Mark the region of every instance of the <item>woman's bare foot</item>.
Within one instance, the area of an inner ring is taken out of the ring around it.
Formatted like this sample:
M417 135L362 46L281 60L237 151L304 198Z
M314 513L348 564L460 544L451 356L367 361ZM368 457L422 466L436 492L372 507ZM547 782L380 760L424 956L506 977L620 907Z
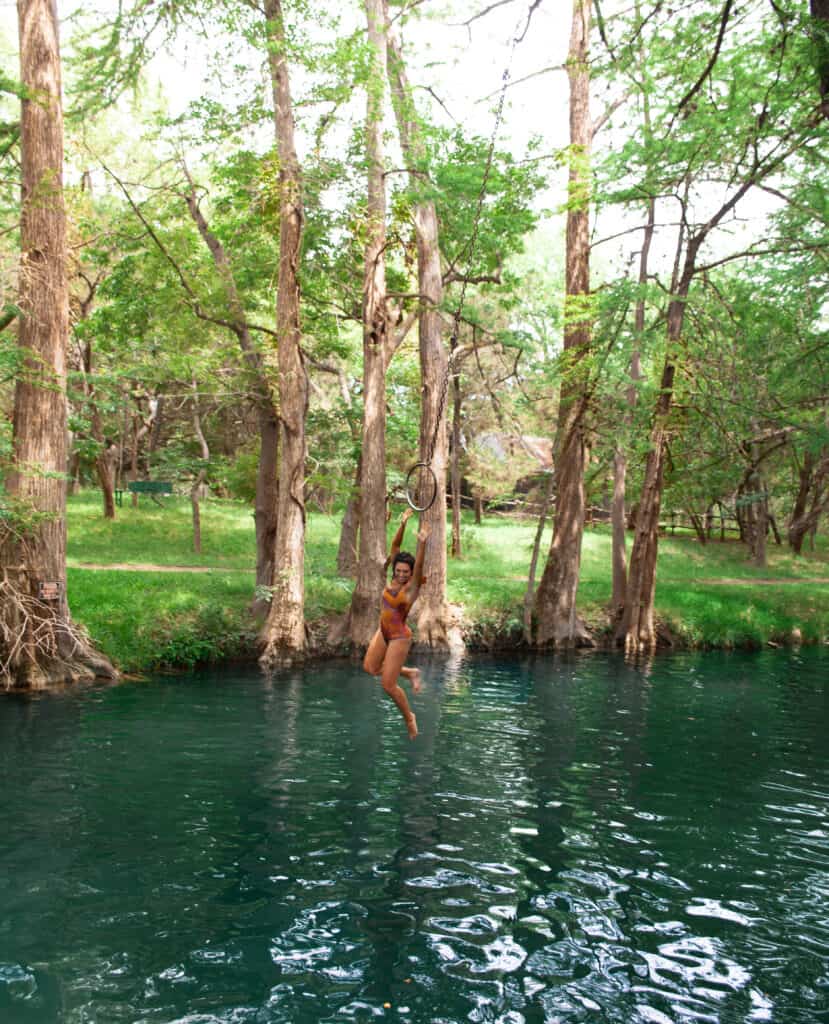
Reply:
M415 714L411 712L409 716L406 720L406 724L410 741L416 738L418 734L418 729Z
M422 687L421 680L421 673L419 669L412 669L411 682L413 691L415 694L420 692Z

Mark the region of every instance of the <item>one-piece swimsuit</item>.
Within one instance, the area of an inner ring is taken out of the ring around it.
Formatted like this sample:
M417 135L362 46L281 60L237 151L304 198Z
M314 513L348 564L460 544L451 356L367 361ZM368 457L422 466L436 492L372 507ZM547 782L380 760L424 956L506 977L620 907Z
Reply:
M413 634L405 621L412 604L407 600L407 592L404 586L394 595L387 585L383 591L380 621L380 630L386 642L398 639L411 639Z

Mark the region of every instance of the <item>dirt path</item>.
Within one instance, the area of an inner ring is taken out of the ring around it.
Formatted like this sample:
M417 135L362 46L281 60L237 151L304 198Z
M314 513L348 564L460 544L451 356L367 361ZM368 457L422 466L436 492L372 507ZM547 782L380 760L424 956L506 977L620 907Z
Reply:
M758 578L754 579L738 578L702 578L694 582L705 585L792 585L796 584L823 585L829 584L829 578Z
M236 572L251 573L255 572L254 567L244 569L228 567L207 567L168 565L161 565L146 563L112 563L104 564L80 562L75 565L71 565L67 567L89 570L149 571L163 573L189 573Z
M160 565L148 563L111 563L107 564L81 562L69 567L87 570L148 571L163 573L210 573L215 572L230 573L235 572L252 574L255 570L253 566L249 568L181 566L177 565ZM819 578L702 578L692 581L688 581L688 585L742 585L746 586L763 585L794 585L798 584L817 585L829 585L829 578ZM526 582L526 578L519 576L505 577L517 581ZM491 579L492 577L475 577L465 576L466 579ZM669 579L662 579L657 582L669 583L676 582Z

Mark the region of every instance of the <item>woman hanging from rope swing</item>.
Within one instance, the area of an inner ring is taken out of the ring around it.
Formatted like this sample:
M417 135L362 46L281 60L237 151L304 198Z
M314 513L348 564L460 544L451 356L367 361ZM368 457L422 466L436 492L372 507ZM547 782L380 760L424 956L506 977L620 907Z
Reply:
M383 689L394 700L404 719L411 740L418 735L417 721L397 680L402 676L411 681L414 694L420 691L420 671L404 665L412 643L412 634L405 620L420 591L425 548L430 528L421 525L415 557L400 551L407 522L415 510L421 514L430 509L437 497L438 483L433 464L439 432L444 427L444 415L452 363L448 360L438 400L433 431L424 460L414 464L409 471L405 481L406 497L409 507L405 510L393 541L387 565L391 561L392 579L383 591L380 627L371 640L364 659L364 669L371 675L381 677ZM494 156L496 139L502 119L506 92L515 48L523 37L516 34L513 38L509 62L503 73L501 90L485 168L478 196L471 235L455 263L475 251L486 193ZM459 302L454 314L450 350L454 352L460 329L468 277L463 276Z
M416 556L400 550L408 520L414 512L408 507L404 512L393 540L387 564L391 564L392 579L383 591L380 624L369 645L363 663L364 670L374 676L379 676L384 690L394 701L404 719L410 740L418 735L416 718L410 707L405 693L398 683L399 676L410 680L414 694L421 689L420 670L404 665L412 643L412 633L405 620L418 595L423 580L422 575L426 543L429 533L428 527L421 526L417 536Z

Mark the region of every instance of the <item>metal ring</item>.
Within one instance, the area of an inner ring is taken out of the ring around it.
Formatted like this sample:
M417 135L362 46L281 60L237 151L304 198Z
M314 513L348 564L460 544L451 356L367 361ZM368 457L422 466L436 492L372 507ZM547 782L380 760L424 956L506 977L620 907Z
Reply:
M406 478L406 501L415 512L425 512L431 507L437 497L437 479L430 465L424 462L418 462L411 467ZM420 470L426 470L431 478L431 486L430 493L425 496L413 492L412 479Z

